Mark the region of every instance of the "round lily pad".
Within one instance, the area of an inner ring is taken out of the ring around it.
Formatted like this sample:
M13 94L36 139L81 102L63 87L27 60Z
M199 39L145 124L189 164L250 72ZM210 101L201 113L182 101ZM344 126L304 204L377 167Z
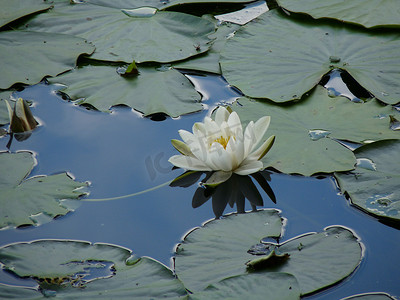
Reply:
M0 211L0 228L4 228L12 226L35 225L50 221L54 217L60 215L64 215L71 210L59 201L63 199L77 199L81 196L87 194L78 189L88 185L85 183L76 182L65 173L48 176L38 176L27 178L35 165L36 161L30 152L20 152L16 153L2 152L0 155L0 163L2 171L0 173L0 205L2 209Z
M348 27L340 23L328 22L314 22L287 16L276 10L271 10L238 30L233 38L228 40L221 54L220 62L223 75L231 85L238 87L247 96L257 98L267 98L277 102L284 102L297 99L317 85L323 75L335 68L346 70L359 84L383 102L393 104L399 102L400 96L398 85L400 78L400 34L387 32L374 33L361 28Z
M202 110L202 105L199 103L201 98L187 78L177 71L172 69L164 71L151 67L140 67L138 76L122 76L118 74L116 66L89 66L91 65L76 69L70 72L49 80L52 83L60 83L68 85L63 91L69 95L72 99L80 99L84 98L84 103L89 104L102 111L108 111L112 106L119 105L127 105L141 112L146 116L156 113L164 113L173 117Z
M255 300L283 300L281 299L291 300L300 299L300 290L296 279L293 275L285 273L274 273L272 274L256 273L244 274L227 278L217 283L210 285L203 291L192 295L191 298L195 300L218 299L245 299L250 297Z
M351 231L339 226L331 227L320 233L311 233L300 236L281 244L262 243L263 238L270 237L277 237L281 226L281 221L277 212L272 210L266 210L257 212L238 215L230 215L223 219L208 222L204 226L189 233L177 248L175 258L175 270L179 278L184 284L186 288L195 293L226 278L251 273L256 268L258 273L273 275L283 273L293 274L298 281L302 295L314 292L325 287L332 285L346 277L354 271L361 259L361 247L357 239ZM268 252L271 247L275 250L271 253L264 254L264 250Z
M400 140L390 140L388 141L381 141L363 146L354 151L357 158L357 164L355 170L349 173L335 173L336 178L342 191L347 193L350 197L352 204L361 209L380 218L388 219L396 222L400 222L400 192L399 188L400 176Z
M17 243L0 248L0 261L6 269L21 277L29 277L37 280L44 296L58 296L63 298L74 299L82 298L86 299L135 298L157 298L174 299L187 294L181 282L174 277L171 270L160 263L150 258L133 256L130 250L119 246L99 243L93 244L83 241L61 240L39 240L27 243Z
M30 14L37 12L44 11L50 8L51 4L43 1L31 0L15 0L11 1L5 0L0 0L0 8L1 6L0 15L0 27L1 27L15 20Z
M295 173L308 176L320 172L328 173L340 170L344 171L353 169L356 162L353 152L336 141L343 140L361 143L370 140L378 140L396 138L400 138L400 132L390 130L390 114L399 115L391 106L383 106L374 100L364 103L354 103L343 97L329 97L327 90L321 86L317 86L308 97L296 103L284 106L265 101L253 101L246 98L239 98L237 105L231 106L239 114L241 121L245 124L266 115L271 116L271 122L267 134L276 136L274 145L268 153L262 160L265 166L271 166L285 173Z
M0 64L3 70L7 70L0 78L0 88L7 89L16 83L35 84L42 80L46 76L55 76L70 69L74 68L78 57L82 54L90 54L94 51L94 47L81 38L65 34L23 31L4 31L0 33Z
M129 63L136 61L137 63L150 61L165 62L180 60L205 52L209 49L211 40L207 36L215 31L214 24L202 18L178 12L164 12L153 10L153 13L143 15L143 11L135 9L119 9L86 3L66 6L57 6L50 12L36 16L23 26L31 30L64 33L78 36L86 39L96 45L96 50L91 58L108 61L121 61Z
M293 12L308 14L317 19L322 18L332 18L337 20L361 25L368 28L377 27L400 27L400 6L398 0L354 0L350 1L342 0L328 0L324 1L318 0L277 0L278 4L287 10Z

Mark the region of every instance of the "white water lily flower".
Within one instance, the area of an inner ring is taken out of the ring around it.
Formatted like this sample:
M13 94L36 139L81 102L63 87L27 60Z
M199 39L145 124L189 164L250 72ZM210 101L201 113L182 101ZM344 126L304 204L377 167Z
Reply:
M264 116L254 123L252 120L248 125L243 133L242 125L240 119L237 113L228 111L225 107L219 107L215 114L215 121L209 117L205 117L204 122L198 122L193 125L193 133L183 130L178 130L183 141L177 140L172 140L172 145L183 155L177 155L170 157L169 162L178 167L195 171L216 171L207 183L213 184L217 184L226 180L234 173L241 175L248 175L257 172L263 168L263 164L260 160L269 150L273 144L275 136L269 137L261 146L257 147L261 141L270 124L270 116Z

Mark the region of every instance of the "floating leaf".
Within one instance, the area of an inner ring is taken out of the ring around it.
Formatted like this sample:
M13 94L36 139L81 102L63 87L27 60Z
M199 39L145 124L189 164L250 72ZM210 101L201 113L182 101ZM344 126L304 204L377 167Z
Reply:
M39 240L34 242L13 244L0 248L0 261L6 269L21 277L29 277L37 280L44 295L51 295L63 298L80 299L112 299L157 298L174 299L187 294L180 280L176 279L170 270L160 263L152 259L144 257L140 258L133 255L129 249L113 245L99 243L93 244L81 241L61 240Z
M348 27L339 23L318 23L299 19L293 20L289 17L274 10L265 13L236 32L235 36L228 40L221 54L220 62L223 75L231 85L238 87L247 96L257 98L268 98L276 102L282 102L298 99L317 84L323 75L336 68L345 70L362 86L385 103L392 104L399 102L400 96L398 85L400 78L400 35L396 33L382 32L378 34L359 28Z
M79 55L84 54L92 54L94 47L81 38L63 34L33 32L25 31L4 31L0 33L0 63L3 71L0 80L0 88L7 89L15 83L36 84L46 76L53 76L73 68Z
M176 70L158 71L154 68L150 68L140 67L138 76L130 77L123 77L117 74L115 67L109 66L85 66L50 80L53 83L62 83L68 86L64 91L73 99L85 98L84 103L92 105L98 109L104 111L108 111L110 107L121 104L129 106L141 112L146 116L156 113L164 113L173 117L202 110L202 106L199 102L201 97L195 90L187 78Z
M262 257L262 253L254 253L255 245L261 248L260 241L266 237L276 237L281 225L280 218L276 211L269 210L252 213L248 213L240 215L230 215L223 219L208 222L201 228L194 230L186 236L183 242L177 247L175 259L175 269L178 277L190 291L195 292L203 290L210 284L214 284L223 279L248 273L247 262ZM294 275L299 283L302 295L314 292L336 283L351 274L359 264L361 257L361 246L352 232L342 227L337 226L327 228L324 232L306 234L290 240L278 246L281 253L287 253L288 257L281 261L273 261L269 264L265 264L262 270L257 271L263 274L275 275L282 272ZM243 280L251 280L251 277L243 277ZM264 244L267 249L269 244Z
M1 6L0 15L0 27L1 27L17 19L36 12L44 11L50 8L52 5L43 1L31 0L11 0L13 1L5 0L0 0L0 8Z
M215 18L219 20L221 22L229 22L241 25L244 25L269 10L267 5L265 1L257 1L255 2L245 6L247 7L240 10L220 15L216 15Z
M265 115L271 116L271 122L268 131L268 135L276 135L276 141L267 156L262 159L264 166L271 166L285 173L296 173L308 176L320 172L328 173L340 170L352 170L356 162L353 152L334 140L343 140L361 143L367 140L378 140L396 138L400 138L400 132L391 130L389 114L399 114L390 106L382 106L375 99L365 103L354 103L343 97L331 98L323 87L317 86L313 92L305 99L293 104L284 106L265 102L250 101L244 97L237 100L240 104L232 107L239 115L242 122L247 123L252 120L256 120Z
M7 100L9 99L9 95L11 95L11 92L0 92L0 126L3 125L10 123L10 117L7 104L5 100Z
M194 230L187 235L182 243L176 248L175 265L175 270L178 276L183 282L186 288L193 292L200 291L208 286L228 277L239 275L246 273L246 267L245 263L255 257L247 252L251 246L259 242L263 237L279 237L282 229L282 221L277 210L263 210L255 213L237 214L232 214L221 220L215 220L208 222L201 227Z
M220 53L224 46L226 42L240 26L235 24L223 23L217 27L217 31L209 36L210 38L214 39L213 43L209 51L201 55L196 56L187 60L180 62L174 63L175 68L183 69L187 69L220 74L221 70L219 65Z
M377 292L375 293L370 293L360 294L353 296L347 297L340 300L395 300L395 298L391 297L389 294Z
M289 11L308 14L317 19L322 18L333 18L342 21L361 25L368 28L377 27L400 27L400 6L398 0L387 0L383 1L379 0L354 0L350 1L342 0L331 0L327 1L313 0L305 0L301 1L295 0L277 0L278 4Z
M219 282L211 285L203 291L192 295L191 299L196 299L200 300L207 299L243 299L250 298L253 300L280 300L284 299L288 300L295 299L300 299L300 290L296 279L293 275L284 273L277 273L269 274L253 273L251 274L246 274L230 277Z
M166 9L175 6L179 6L187 4L214 4L212 3L218 4L227 3L231 4L236 3L247 3L255 1L253 0L160 0L117 0L113 1L105 0L85 0L90 3L100 5L117 8L133 8L146 6L155 7L161 9Z
M393 140L391 141L381 141L363 146L354 151L358 161L356 169L350 173L334 173L337 179L342 192L346 192L350 196L351 201L354 205L371 214L398 222L400 219L400 191L399 187L400 179L400 140Z
M0 204L1 208L0 215L0 228L4 228L10 226L35 225L50 221L54 216L63 215L72 210L62 205L59 200L66 199L76 199L86 193L82 192L77 189L87 185L83 183L76 182L65 173L48 176L36 176L25 179L29 174L35 165L36 161L30 152L24 152L14 153L2 152L0 155L0 163L1 167L0 178Z
M181 60L207 51L210 47L208 35L215 31L214 24L202 18L178 12L157 12L151 16L135 16L134 11L117 9L103 6L87 4L77 4L66 6L57 6L48 13L36 16L24 26L31 30L40 31L66 33L84 38L96 45L96 50L91 58L108 61L122 61L130 63L134 60L138 63L149 61L166 62Z

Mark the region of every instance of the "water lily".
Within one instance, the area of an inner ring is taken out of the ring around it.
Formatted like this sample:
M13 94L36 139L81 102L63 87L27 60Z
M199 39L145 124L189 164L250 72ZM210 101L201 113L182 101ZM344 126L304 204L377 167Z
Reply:
M247 126L244 133L240 119L237 113L231 111L224 107L219 107L215 114L215 120L209 117L205 117L204 122L199 122L194 124L192 129L193 133L183 130L178 130L183 141L173 139L172 144L181 154L170 157L169 162L178 167L195 171L216 171L207 182L207 184L215 185L225 181L234 173L241 175L248 175L259 171L264 168L261 158L263 158L272 146L276 136L271 136L259 146L262 139L270 124L270 116L264 116L255 122L251 121Z

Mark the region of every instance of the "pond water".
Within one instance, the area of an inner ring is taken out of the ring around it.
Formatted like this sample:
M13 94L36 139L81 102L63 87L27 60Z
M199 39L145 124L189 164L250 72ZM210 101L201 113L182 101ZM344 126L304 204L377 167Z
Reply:
M89 110L62 99L57 93L57 87L40 84L27 88L15 96L34 101L33 114L40 121L40 125L27 140L20 142L13 140L10 151L27 150L35 153L38 163L30 176L52 174L67 171L78 181L90 181L88 200L118 196L138 192L161 185L158 189L127 198L116 200L95 202L81 201L81 205L73 212L37 227L4 230L0 231L0 247L9 243L41 239L74 239L116 244L130 249L139 256L149 256L170 266L175 245L180 242L183 236L193 228L214 217L210 201L197 209L192 208L192 197L198 185L193 185L187 188L171 187L166 184L183 172L178 169L173 170L167 160L176 153L169 140L179 138L178 129L191 130L192 123L203 119L218 103L231 102L240 95L220 77L214 76L187 75L203 96L204 111L174 119L168 118L163 121L153 121L126 107L115 107L110 114ZM283 217L287 219L282 241L309 232L318 232L331 225L340 225L350 228L360 239L364 246L364 257L358 269L342 282L333 287L305 298L310 299L337 299L359 293L383 291L400 297L400 286L398 282L400 275L400 254L399 231L352 207L339 191L333 178L329 176L310 177L294 176L272 173L270 185L276 195L277 203L273 203L263 191L264 207L281 209ZM0 282L21 285L36 285L33 281L19 279L2 271L0 275ZM0 151L7 151L8 136L0 139ZM236 211L228 206L224 213ZM248 202L245 209L252 209Z

